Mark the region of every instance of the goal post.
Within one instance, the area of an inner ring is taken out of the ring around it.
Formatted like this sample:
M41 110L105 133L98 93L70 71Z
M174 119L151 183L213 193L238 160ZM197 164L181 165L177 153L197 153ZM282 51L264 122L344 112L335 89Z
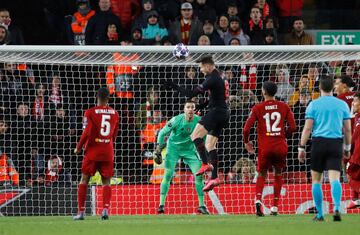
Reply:
M164 80L170 80L189 89L193 88L202 82L204 76L200 73L196 60L207 53L212 55L218 69L224 73L230 84L230 123L223 133L218 145L219 159L219 175L223 184L205 195L205 203L212 214L250 214L254 212L256 172L256 155L247 154L243 142L242 129L253 105L261 100L261 83L270 80L276 82L279 88L277 98L289 104L293 110L298 128L295 134L288 140L289 150L278 212L285 214L312 213L311 182L309 176L309 160L304 165L297 161L297 149L305 115L306 104L319 97L318 81L321 76L338 77L345 74L351 76L356 84L354 91L360 86L360 46L353 45L333 46L189 46L190 56L183 60L175 58L172 54L173 46L0 46L0 146L2 159L6 158L7 170L0 172L0 213L4 215L68 215L76 213L77 184L81 175L81 162L84 155L74 155L73 151L82 131L82 118L85 110L96 104L96 92L100 87L107 86L111 94L110 105L120 113L119 134L115 146L115 174L111 182L113 195L111 205L111 214L155 214L159 203L161 181L164 175L164 165L156 165L152 160L156 134L170 118L182 112L184 99L177 92L166 90L162 85ZM178 162L165 205L167 214L194 214L198 205L197 196L191 171L183 162ZM87 214L100 214L102 207L102 190L100 176L96 174L90 181ZM269 174L263 194L265 213L269 213L273 192L273 172ZM351 197L346 174L342 173L343 192L342 205L343 213ZM331 196L328 184L324 189L325 212L331 211ZM251 138L256 143L256 133L252 131ZM328 181L326 174L324 180Z
M190 53L190 59L185 61L180 61L174 58L171 53L173 46L15 46L7 45L0 48L2 54L1 59L9 62L21 60L25 62L72 64L113 64L112 53L118 52L127 53L140 53L143 55L138 63L149 64L158 64L161 62L165 64L194 63L197 58L205 53L218 54L216 62L219 64L233 64L239 63L233 60L241 60L242 63L250 63L254 60L260 64L267 63L310 62L325 61L331 58L335 60L354 60L358 57L359 49L359 45L305 45L299 46L295 45L267 46L243 46L239 47L229 46L188 46ZM130 63L123 59L122 63ZM248 56L250 52L252 56Z

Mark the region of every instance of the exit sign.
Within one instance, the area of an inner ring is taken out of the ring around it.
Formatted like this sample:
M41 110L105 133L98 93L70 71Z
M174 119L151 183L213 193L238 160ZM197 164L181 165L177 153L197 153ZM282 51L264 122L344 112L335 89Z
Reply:
M360 32L358 31L322 31L316 33L316 44L323 45L344 45L348 43L359 44L360 44Z

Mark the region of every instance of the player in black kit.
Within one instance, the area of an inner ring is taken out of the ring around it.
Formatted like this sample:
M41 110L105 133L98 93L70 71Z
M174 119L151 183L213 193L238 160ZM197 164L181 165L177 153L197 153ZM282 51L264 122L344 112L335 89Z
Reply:
M187 90L169 81L166 82L166 86L171 89L174 89L189 98L195 97L199 94L204 94L207 90L209 94L208 105L208 110L196 126L191 136L191 138L197 149L199 155L203 163L196 175L201 175L208 171L212 171L211 178L204 187L202 191L209 191L221 183L217 175L218 161L216 146L219 137L224 127L228 125L230 113L228 108L229 90L229 83L221 73L215 68L215 64L211 56L204 56L197 61L199 64L200 70L205 76L205 81L194 90ZM205 143L204 145L203 137L207 134ZM207 153L209 156L209 163Z

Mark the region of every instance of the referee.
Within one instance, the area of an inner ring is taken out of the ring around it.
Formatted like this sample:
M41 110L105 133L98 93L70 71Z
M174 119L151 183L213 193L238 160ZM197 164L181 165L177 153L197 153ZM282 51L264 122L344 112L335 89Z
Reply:
M340 183L340 177L342 157L349 158L351 145L351 123L349 106L343 101L334 97L332 93L334 86L334 79L328 77L320 78L320 87L321 97L310 103L306 110L306 121L303 129L298 152L298 157L300 162L305 162L305 146L312 132L311 165L312 187L312 195L317 210L317 214L313 220L316 221L324 221L322 204L323 200L323 196L321 184L323 171L327 169L331 185L331 191L334 207L333 221L341 221L340 210L340 204L342 193L342 187ZM343 129L344 131L344 140L345 144L343 146Z

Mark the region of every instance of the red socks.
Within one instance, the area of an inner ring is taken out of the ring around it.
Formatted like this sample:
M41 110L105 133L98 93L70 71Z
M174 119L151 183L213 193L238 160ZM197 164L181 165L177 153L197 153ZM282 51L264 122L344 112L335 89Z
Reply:
M349 182L349 184L351 188L351 194L352 200L357 199L359 199L360 183L360 181L350 179Z
M87 189L88 185L86 184L79 184L78 189L78 212L81 213L79 212L84 212L85 210L85 203L87 195Z
M352 189L351 190L351 197L353 201L354 199L354 201L358 199L359 199L359 193L356 191Z
M110 205L111 196L112 196L111 186L103 186L103 207L104 209L108 209Z
M257 177L256 186L256 200L260 200L261 202L263 189L264 188L265 178L263 176L259 176Z
M78 212L80 213L85 211L85 203L87 195L87 189L88 185L86 184L79 184L78 189ZM104 209L108 209L110 205L110 202L112 194L111 187L109 186L103 186L103 207Z
M283 182L283 178L282 175L275 175L274 182L274 197L273 206L278 206L278 201L281 195L281 190Z

